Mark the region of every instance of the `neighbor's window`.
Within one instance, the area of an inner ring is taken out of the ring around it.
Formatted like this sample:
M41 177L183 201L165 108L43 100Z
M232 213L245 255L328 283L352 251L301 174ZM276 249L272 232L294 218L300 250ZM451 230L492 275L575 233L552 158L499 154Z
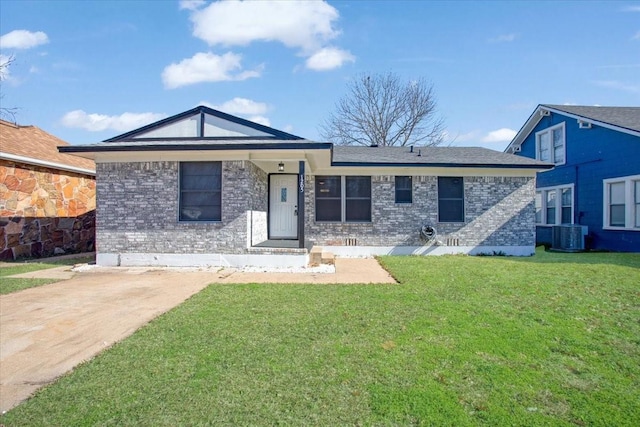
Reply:
M573 215L572 216L573 211L572 204L573 206L572 188L564 188L560 190L561 194L561 224L571 224Z
M317 176L315 179L316 201L316 221L337 222L371 222L371 177L367 176Z
M557 199L556 196L557 190L551 190L546 192L547 197L546 198L546 212L547 224L556 224L556 203Z
M634 227L636 228L640 228L640 180L636 181L634 181L634 186L635 208L635 218Z
M536 211L535 218L536 224L544 225L565 224L573 224L573 184L568 186L550 187L539 189L536 193L536 197L535 201Z
M565 139L565 129L564 122L560 124L536 133L536 159L547 162L553 163L557 165L565 163L565 154L566 150Z
M179 221L221 221L221 162L180 162L180 182Z
M604 180L604 207L603 211L604 221L604 228L626 229L633 230L640 230L640 175L608 179Z
M438 177L438 222L464 222L464 181L462 177Z
M412 203L412 176L395 176L395 203Z

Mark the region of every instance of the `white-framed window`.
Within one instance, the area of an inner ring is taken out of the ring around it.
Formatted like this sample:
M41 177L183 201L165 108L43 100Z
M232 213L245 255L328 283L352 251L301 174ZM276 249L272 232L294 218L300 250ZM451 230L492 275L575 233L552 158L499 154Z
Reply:
M535 205L535 218L536 224L541 225L573 224L574 212L574 184L560 186L540 188L536 190Z
M635 175L626 177L612 178L603 180L603 229L619 229L640 231L640 175Z
M565 124L563 123L553 126L538 132L536 132L536 159L539 160L560 165L565 163L566 154L565 133Z

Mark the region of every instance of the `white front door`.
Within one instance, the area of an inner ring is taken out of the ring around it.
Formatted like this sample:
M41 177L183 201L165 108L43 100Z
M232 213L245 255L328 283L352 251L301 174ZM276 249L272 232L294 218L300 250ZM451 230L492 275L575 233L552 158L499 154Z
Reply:
M294 175L272 174L270 179L269 230L269 238L274 239L295 239L299 236L297 232L298 226L297 206L298 202L297 185L298 176Z

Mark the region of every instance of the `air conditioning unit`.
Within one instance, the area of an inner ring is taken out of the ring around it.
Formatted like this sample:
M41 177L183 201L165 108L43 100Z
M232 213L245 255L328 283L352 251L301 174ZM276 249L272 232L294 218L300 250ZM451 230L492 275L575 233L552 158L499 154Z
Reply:
M552 227L552 249L555 250L569 252L574 252L583 251L585 247L584 243L586 234L588 233L588 227L580 225L561 225Z

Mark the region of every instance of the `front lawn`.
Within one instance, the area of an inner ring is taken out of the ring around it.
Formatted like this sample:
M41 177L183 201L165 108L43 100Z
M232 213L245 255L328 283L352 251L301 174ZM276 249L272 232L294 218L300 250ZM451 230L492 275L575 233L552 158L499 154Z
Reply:
M9 276L68 265L73 265L77 263L85 263L93 261L95 257L79 257L77 258L69 258L58 260L52 260L44 258L37 261L28 261L11 263L10 266L0 265L0 295L19 291L25 289L55 282L55 279L10 278Z
M446 256L442 257L382 257L381 262L401 283L397 285L213 285L47 388L0 419L4 425L400 425L484 425L635 426L640 418L640 263L639 254L553 254L540 251L532 258Z

